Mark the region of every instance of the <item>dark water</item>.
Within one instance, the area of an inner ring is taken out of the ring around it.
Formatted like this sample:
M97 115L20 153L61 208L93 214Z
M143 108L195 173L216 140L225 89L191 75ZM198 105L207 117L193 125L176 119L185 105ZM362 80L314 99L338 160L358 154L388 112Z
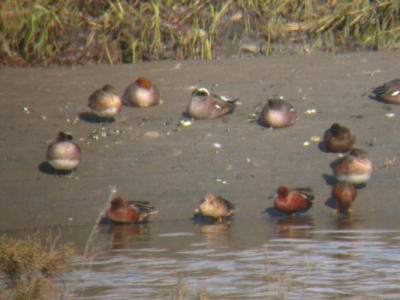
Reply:
M165 222L155 222L141 226L102 226L92 237L88 253L90 260L86 261L82 258L76 261L77 270L66 278L72 297L78 299L172 299L180 286L187 290L186 299L195 299L201 291L210 299L400 299L400 221L394 215L376 216L343 216L337 217L332 214L289 217L272 217L266 214L252 217L235 217L230 224L200 225L189 220Z

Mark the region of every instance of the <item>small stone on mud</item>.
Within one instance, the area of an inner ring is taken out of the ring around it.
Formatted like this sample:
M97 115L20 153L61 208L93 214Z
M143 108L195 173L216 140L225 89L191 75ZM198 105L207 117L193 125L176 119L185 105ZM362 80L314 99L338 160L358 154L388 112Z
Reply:
M227 184L227 180L224 180L220 178L218 178L217 177L216 182L223 184Z
M222 147L220 143L213 143L213 145L215 148L219 148L218 149Z
M182 64L180 63L176 64L172 69L173 70L179 70L181 68Z
M322 139L318 136L311 136L309 139L309 141L314 142L318 142Z
M178 156L182 155L183 151L182 153L182 150L178 149L174 149L172 152L172 153L174 157L178 157Z
M388 118L392 118L397 114L393 113L387 113L384 115Z
M149 131L144 134L146 137L153 138L155 139L160 137L162 135L157 131Z
M184 119L180 120L180 123L179 121L180 125L181 125L185 127L191 126L192 125L192 121L191 120L187 120Z
M313 108L309 109L308 109L303 113L310 114L316 114L317 112L317 110Z

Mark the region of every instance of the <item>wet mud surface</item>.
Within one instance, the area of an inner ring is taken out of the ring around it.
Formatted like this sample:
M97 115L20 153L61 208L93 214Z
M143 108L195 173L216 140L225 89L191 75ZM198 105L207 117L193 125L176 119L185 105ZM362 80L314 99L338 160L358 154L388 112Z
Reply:
M314 205L307 214L332 215L331 185L334 181L329 164L339 156L321 151L315 137L322 137L324 131L336 122L349 127L356 136L356 145L367 150L375 168L371 180L360 190L353 206L355 213L396 215L399 211L398 199L400 195L398 161L400 142L397 136L400 106L384 104L368 97L374 87L398 77L398 51L356 53L340 55L247 57L210 61L165 61L129 65L41 68L1 68L0 73L0 202L0 229L8 230L58 225L76 225L93 224L102 210L107 206L108 196L112 186L126 200L134 199L151 201L160 211L154 218L154 222L170 221L191 218L202 197L208 192L222 195L236 205L238 216L250 216L269 211L273 201L269 197L283 184L293 187L311 186L315 193ZM87 99L92 92L106 83L114 85L120 94L139 76L146 76L159 88L163 105L144 109L125 107L115 122L98 123L87 115ZM188 127L179 125L193 86L205 86L213 91L233 98L239 97L242 103L233 114L219 119L195 121ZM82 151L82 162L76 171L69 175L54 174L46 163L46 147L62 129L71 132ZM299 117L294 126L272 130L249 121L253 113L260 111L267 98L281 95L295 106Z

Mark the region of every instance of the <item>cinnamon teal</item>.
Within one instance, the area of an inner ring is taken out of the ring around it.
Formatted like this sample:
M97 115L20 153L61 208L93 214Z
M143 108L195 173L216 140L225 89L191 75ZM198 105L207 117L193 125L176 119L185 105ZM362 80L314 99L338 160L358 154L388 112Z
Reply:
M308 210L312 205L312 200L315 198L310 188L302 189L296 189L290 190L287 186L282 186L278 188L274 201L274 207L279 211L294 215L297 212Z
M158 212L149 202L145 201L125 201L120 197L116 197L111 200L110 206L106 212L106 215L108 219L115 223L138 223L146 221L151 215L158 213Z

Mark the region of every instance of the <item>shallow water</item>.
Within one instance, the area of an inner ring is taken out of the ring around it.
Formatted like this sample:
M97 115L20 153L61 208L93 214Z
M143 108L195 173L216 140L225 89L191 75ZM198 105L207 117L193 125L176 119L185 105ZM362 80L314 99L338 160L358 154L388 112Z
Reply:
M400 299L398 280L400 273L400 232L397 219L392 216L337 216L329 215L319 216L305 215L293 217L274 217L264 214L259 216L235 218L228 224L200 225L189 220L165 222L155 222L139 226L101 226L93 237L89 252L90 262L85 262L82 258L76 262L77 268L67 279L73 298L84 299L167 299L176 294L179 287L186 289L188 298L195 298L202 291L211 299L374 299Z

